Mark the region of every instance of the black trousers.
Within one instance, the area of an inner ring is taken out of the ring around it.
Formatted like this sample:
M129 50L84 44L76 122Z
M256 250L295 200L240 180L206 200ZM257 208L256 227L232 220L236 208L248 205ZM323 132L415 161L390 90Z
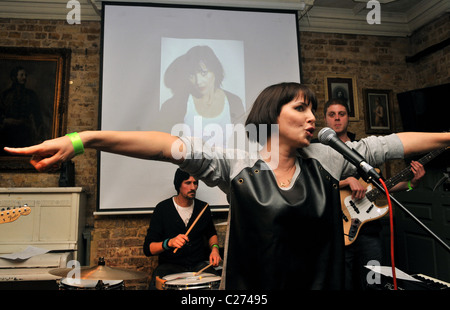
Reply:
M368 234L360 234L355 241L350 245L345 247L345 290L366 290L368 287L367 275L371 271L365 267L370 261L377 261L381 266L383 257L382 250L382 245L380 235L377 233L372 233Z

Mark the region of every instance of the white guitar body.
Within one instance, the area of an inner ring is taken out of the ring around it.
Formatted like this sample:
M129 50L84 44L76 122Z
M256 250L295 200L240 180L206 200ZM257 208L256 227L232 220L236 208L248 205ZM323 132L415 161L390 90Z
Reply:
M380 192L377 188L373 188L373 184L368 184L361 177L358 181L366 188L366 196L362 199L357 201L352 200L351 191L348 187L340 190L341 205L343 222L345 244L346 246L354 242L357 237L361 227L365 223L382 217L389 212L389 206L378 207L375 203L377 197L385 194ZM411 166L409 166L396 175L385 182L387 186L388 190L400 182L404 180L410 179L414 176L411 171ZM437 156L446 151L450 147L447 147L430 152L417 161L423 165L429 162Z
M389 210L389 206L380 207L376 206L375 203L370 201L365 197L359 200L353 200L351 195L348 195L343 198L343 215L349 220L346 222L344 217L344 230L345 240L346 245L351 244L355 240L358 233L362 225L367 222L380 218L387 214ZM372 190L372 185L368 185L367 190L368 191Z

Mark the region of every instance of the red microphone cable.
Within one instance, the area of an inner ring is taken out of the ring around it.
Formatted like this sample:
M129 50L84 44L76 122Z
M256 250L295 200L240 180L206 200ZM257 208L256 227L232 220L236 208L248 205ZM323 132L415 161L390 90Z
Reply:
M380 178L379 180L383 186L384 190L385 190L388 203L389 207L390 219L390 246L391 256L392 274L393 278L394 290L397 290L397 282L395 269L395 265L394 244L394 238L393 217L393 211L389 193L386 185L382 179Z

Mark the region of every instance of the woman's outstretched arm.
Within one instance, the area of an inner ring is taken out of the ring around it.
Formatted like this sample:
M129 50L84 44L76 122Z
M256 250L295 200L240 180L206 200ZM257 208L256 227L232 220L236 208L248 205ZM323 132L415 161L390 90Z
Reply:
M404 151L404 156L407 157L415 155L420 154L426 153L434 150L450 146L450 133L435 133L413 132L403 132L397 134L401 141L403 145Z
M176 143L180 139L167 133L151 131L153 132L109 131L86 131L79 134L83 147L89 149L93 149L137 158L164 161L175 163L181 163L184 156L184 148L182 143ZM60 163L71 159L76 155L74 147L70 138L65 136L54 139L45 141L40 144L28 147L20 148L13 148L5 147L5 151L17 155L32 156L31 163L38 171L46 171L51 167Z

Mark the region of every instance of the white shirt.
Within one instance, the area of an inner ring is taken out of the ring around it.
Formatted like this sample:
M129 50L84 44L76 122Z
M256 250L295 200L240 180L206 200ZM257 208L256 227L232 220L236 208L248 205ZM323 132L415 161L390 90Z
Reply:
M190 95L187 104L187 110L184 119L184 123L190 130L190 134L185 132L185 136L194 136L202 138L210 144L221 147L226 145L232 130L227 130L227 125L232 126L229 101L226 97L224 107L221 113L215 117L211 118L201 116L197 111L194 102L192 95Z
M192 215L194 207L194 201L190 206L184 207L183 207L177 204L175 199L176 195L175 197L174 195L173 200L176 209L178 212L178 213L185 224L186 227Z

